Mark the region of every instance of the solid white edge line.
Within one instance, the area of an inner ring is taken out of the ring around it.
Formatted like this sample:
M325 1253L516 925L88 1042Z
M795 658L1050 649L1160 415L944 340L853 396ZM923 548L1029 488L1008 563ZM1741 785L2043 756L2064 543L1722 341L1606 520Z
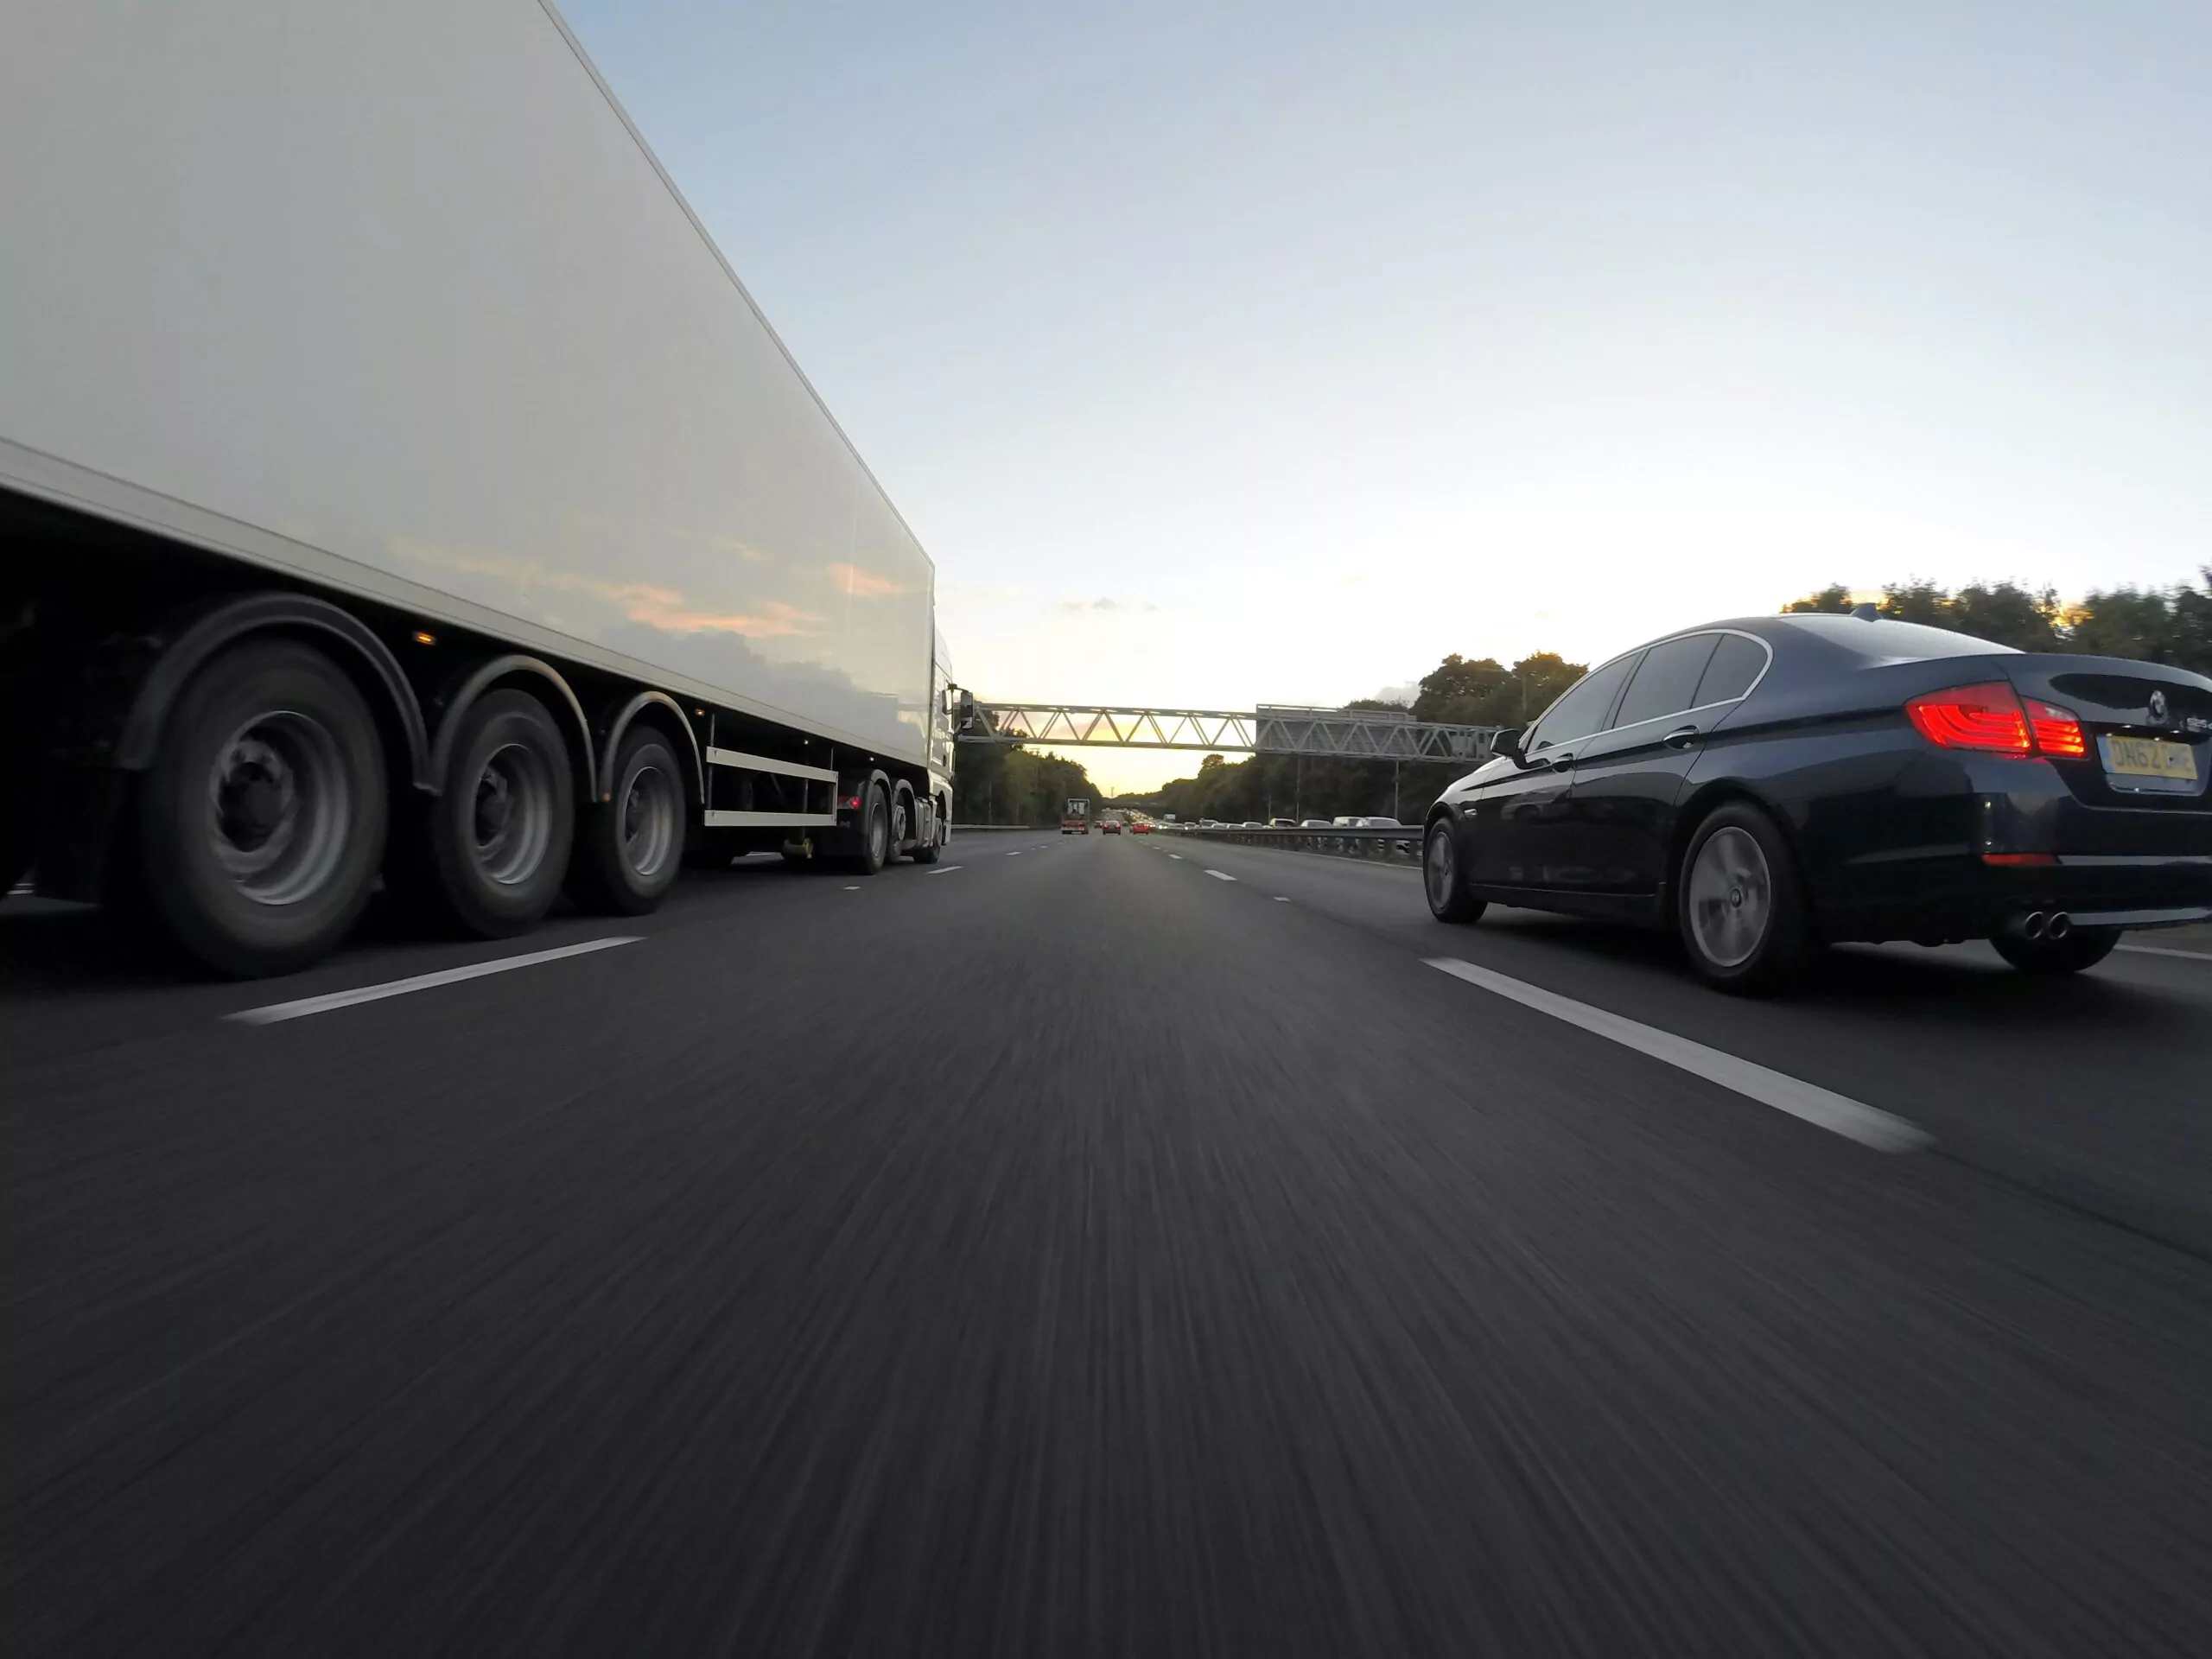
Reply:
M224 1016L227 1021L254 1025L276 1023L368 1001L377 1001L564 958L576 957L640 941L640 936L617 936L417 976L405 979L241 1011Z
M2120 944L2114 948L2119 951L2169 957L2212 962L2212 952L2194 951L2169 947Z
M1205 871L1209 876L1226 881L1236 881L1237 878L1224 871L1209 868Z
M1932 1145L1932 1137L1909 1121L1705 1045L1571 999L1457 958L1426 958L1427 965L1712 1082L1758 1102L1883 1152L1904 1152Z
M940 875L955 872L965 868L958 865L949 865L926 873L931 875Z

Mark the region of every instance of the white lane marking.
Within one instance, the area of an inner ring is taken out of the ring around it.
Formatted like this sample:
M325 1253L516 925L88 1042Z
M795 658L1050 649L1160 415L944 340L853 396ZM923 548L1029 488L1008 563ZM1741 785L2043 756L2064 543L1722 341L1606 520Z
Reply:
M1208 868L1205 873L1214 878L1226 881L1236 881L1237 878L1223 871Z
M857 885L846 885L842 890L849 892L855 892L860 890Z
M280 1022L361 1003L410 994L414 992L639 942L641 936L614 936L343 991L245 1010L224 1016L229 1021L255 1025Z
M940 875L955 872L965 867L957 865L944 867L926 873L931 875Z
M1274 902L1290 902L1288 896L1285 895L1274 895Z
M8 890L8 896L29 896L35 892L31 883L27 881L16 884Z
M1167 855L1172 859L1177 861L1183 861L1183 855L1170 853Z
M1021 855L1024 849L1014 849L1007 852L1005 855L1009 856L1017 856Z
M2115 947L2120 951L2203 961L2212 961L2212 953L2188 950L2177 948L2121 944Z
M1491 992L1639 1052L1776 1109L1883 1152L1904 1152L1932 1145L1932 1136L1906 1120L1735 1056L1455 958L1426 958L1428 965Z

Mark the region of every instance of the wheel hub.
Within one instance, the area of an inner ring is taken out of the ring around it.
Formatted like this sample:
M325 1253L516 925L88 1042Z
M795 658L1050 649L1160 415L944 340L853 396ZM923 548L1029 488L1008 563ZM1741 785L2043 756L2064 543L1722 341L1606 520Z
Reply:
M250 740L233 747L218 788L219 821L225 836L243 851L257 850L276 834L298 805L292 772L281 754L265 743Z
M522 744L508 743L491 753L480 773L473 804L472 824L474 857L487 878L504 886L517 886L535 878L550 842L554 795L550 774L543 759Z
M1773 909L1772 878L1764 852L1756 839L1740 827L1727 825L1718 830L1700 846L1690 870L1685 901L1689 931L1696 947L1714 966L1736 969L1750 960L1764 943Z
M479 781L475 810L476 833L480 842L487 845L495 842L505 831L512 812L512 788L505 774L488 767Z
M271 906L296 903L321 887L343 852L349 806L347 779L334 740L319 721L296 710L271 710L243 724L215 755L207 784L207 831L213 859L245 897Z

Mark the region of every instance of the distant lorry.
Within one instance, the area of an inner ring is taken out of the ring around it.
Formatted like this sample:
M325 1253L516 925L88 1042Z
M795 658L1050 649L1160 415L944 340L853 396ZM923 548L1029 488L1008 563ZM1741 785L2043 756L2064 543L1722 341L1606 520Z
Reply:
M1061 826L1061 834L1080 833L1087 836L1090 832L1090 801L1084 798L1070 798L1066 802Z
M0 893L32 868L40 893L72 899L130 899L213 969L242 976L301 969L343 940L381 876L398 898L481 938L524 931L566 887L588 906L627 914L652 909L683 866L766 849L872 874L900 854L932 862L947 840L952 787L951 686L933 620L933 566L554 11L537 0L302 7L276 0L148 8L20 0L0 73Z

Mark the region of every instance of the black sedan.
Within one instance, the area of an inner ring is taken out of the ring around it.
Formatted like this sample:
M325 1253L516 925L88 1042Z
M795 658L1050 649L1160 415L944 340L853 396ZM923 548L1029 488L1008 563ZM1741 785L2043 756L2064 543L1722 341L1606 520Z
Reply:
M1929 944L1986 938L2018 969L2074 972L2105 957L2124 931L2212 919L2212 680L2184 671L2116 658L2025 652L1946 631L1861 614L1737 620L1666 637L1604 663L1559 698L1524 734L1501 737L1495 759L1449 788L1429 814L1423 850L1427 897L1440 920L1472 922L1491 901L1675 928L1694 967L1714 985L1752 992L1785 984L1822 943L1906 939Z

